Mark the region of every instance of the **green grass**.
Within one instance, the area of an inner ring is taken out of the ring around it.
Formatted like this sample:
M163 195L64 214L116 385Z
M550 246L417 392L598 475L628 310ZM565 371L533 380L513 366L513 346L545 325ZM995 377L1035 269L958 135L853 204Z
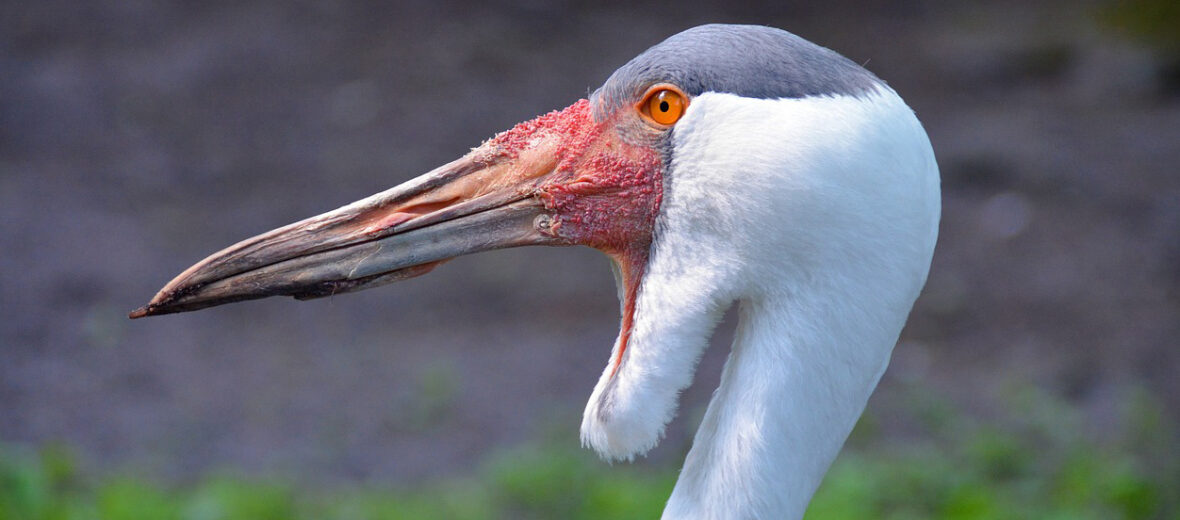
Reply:
M816 496L806 518L810 520L867 519L1180 519L1180 462L1176 455L1176 435L1157 406L1143 396L1127 398L1114 429L1099 441L1084 433L1081 419L1069 407L1035 392L1014 392L1007 401L1007 417L985 421L956 414L952 408L916 391L913 410L922 431L913 439L884 438L871 415L863 421ZM543 443L497 453L474 474L400 489L369 487L302 488L280 479L209 476L189 485L169 485L128 474L89 477L78 471L68 449L53 444L36 449L0 448L0 520L220 520L556 519L608 519L657 518L674 483L676 471L643 464L610 466L573 447Z

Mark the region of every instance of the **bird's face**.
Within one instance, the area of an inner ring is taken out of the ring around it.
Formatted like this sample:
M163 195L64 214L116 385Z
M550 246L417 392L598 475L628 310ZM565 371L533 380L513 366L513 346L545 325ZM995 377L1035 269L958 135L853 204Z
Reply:
M403 184L338 209L253 237L207 257L173 279L132 318L194 310L231 302L280 295L302 299L334 295L419 276L453 257L488 250L529 245L586 245L603 251L617 263L623 307L621 331L583 417L582 440L607 458L629 458L655 445L676 409L679 392L686 387L716 321L733 300L767 294L768 281L851 280L840 268L853 261L874 279L891 279L892 266L921 266L903 280L915 295L924 278L938 224L937 171L929 143L909 107L870 73L849 60L781 30L764 27L710 25L675 34L618 69L590 98L518 125L491 138L461 158Z
M240 242L202 260L170 281L146 306L131 313L132 318L200 309L225 303L278 295L307 299L353 291L422 275L452 257L488 250L527 245L586 245L603 251L618 263L629 301L634 299L648 257L654 225L662 197L668 133L688 107L690 97L673 84L656 84L620 107L597 118L588 99L520 124L489 139L463 157L394 188L321 215L315 216Z

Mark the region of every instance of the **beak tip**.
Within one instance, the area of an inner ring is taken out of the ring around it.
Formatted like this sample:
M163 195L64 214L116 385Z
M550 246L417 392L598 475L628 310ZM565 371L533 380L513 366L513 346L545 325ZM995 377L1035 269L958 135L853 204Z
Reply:
M144 306L134 310L129 313L128 318L131 319L136 319L145 317L150 314L149 308L148 306Z

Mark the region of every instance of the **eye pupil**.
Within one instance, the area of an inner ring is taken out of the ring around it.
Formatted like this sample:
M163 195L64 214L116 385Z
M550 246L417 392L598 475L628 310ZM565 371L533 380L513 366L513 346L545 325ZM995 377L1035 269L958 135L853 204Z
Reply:
M668 111L670 107L668 102L663 100L661 100L659 107L660 111L662 112L666 112Z

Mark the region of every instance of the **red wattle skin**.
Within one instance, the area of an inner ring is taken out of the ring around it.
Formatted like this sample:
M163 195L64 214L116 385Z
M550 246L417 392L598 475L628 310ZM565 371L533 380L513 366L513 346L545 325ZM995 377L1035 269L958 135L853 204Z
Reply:
M643 123L636 115L622 109L602 123L594 120L590 101L583 99L568 107L519 124L491 139L485 146L514 161L521 161L537 151L557 160L552 172L540 177L532 192L543 201L552 218L545 232L574 244L594 247L609 255L620 268L623 284L623 311L619 349L612 372L617 371L628 342L634 318L636 298L649 257L654 227L662 199L664 159L657 146L663 132Z

